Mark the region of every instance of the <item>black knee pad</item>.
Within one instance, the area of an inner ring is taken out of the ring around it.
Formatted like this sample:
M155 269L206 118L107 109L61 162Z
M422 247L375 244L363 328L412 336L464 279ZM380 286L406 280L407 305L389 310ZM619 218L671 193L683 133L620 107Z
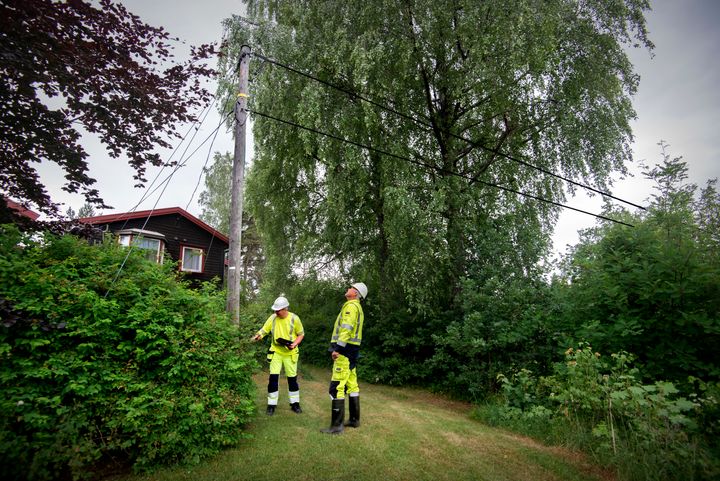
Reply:
M279 374L271 374L269 377L268 387L268 391L269 393L276 392L279 390Z
M287 378L288 384L288 388L290 392L295 392L299 390L299 386L297 380L297 376L293 376L295 377L289 377Z
M329 392L330 396L334 399L337 399L338 391L338 387L340 383L339 381L331 381L329 387Z

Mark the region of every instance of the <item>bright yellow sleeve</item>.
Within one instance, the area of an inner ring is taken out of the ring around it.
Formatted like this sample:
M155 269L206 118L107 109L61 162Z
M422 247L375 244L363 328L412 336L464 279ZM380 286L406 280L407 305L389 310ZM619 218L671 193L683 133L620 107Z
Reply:
M339 322L338 331L339 329L337 344L342 347L346 346L348 341L352 338L352 334L358 321L358 311L356 306L350 304L343 308L342 316Z
M297 315L295 316L294 333L296 337L304 334L304 328L302 323L299 317Z
M272 331L272 324L273 316L271 315L266 321L259 331L256 333L260 335L263 338Z

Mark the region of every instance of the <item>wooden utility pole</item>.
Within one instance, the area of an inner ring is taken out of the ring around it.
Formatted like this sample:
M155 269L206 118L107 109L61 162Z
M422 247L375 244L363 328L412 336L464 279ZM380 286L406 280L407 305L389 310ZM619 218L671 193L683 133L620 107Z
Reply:
M239 326L241 275L241 248L245 161L247 112L249 61L250 57L250 47L244 44L241 49L241 56L239 66L239 89L235 106L235 139L231 199L229 246L228 259L227 298L226 311L231 314L232 321Z

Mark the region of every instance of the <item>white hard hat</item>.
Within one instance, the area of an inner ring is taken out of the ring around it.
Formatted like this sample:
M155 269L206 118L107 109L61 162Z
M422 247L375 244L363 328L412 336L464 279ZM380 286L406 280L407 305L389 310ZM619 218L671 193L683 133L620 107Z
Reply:
M276 299L271 308L274 311L278 311L285 308L289 307L289 303L286 297L281 296L277 298Z
M367 286L362 282L352 283L351 287L355 288L363 299L367 297L368 290Z

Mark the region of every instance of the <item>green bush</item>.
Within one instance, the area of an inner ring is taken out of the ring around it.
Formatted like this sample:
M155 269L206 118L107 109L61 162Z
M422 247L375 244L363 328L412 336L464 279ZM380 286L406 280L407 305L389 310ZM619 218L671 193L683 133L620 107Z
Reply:
M603 357L586 343L578 348L566 350L566 362L556 364L553 375L536 378L528 369L522 369L509 376L499 375L503 394L503 406L482 408L478 413L479 417L494 424L509 427L556 443L565 441L592 453L598 462L614 464L618 469L622 479L714 479L720 472L720 464L717 460L717 441L713 440L718 425L716 388L703 384L703 394L683 396L672 383L660 381L649 384L642 384L640 370L633 366L633 356L625 352Z
M551 310L546 286L541 282L530 278L509 275L490 277L483 280L467 279L463 282L462 303L463 315L451 320L438 332L431 335L436 347L429 364L436 373L433 384L436 388L478 402L493 394L498 389L497 374L519 368L548 370L556 353L555 344L550 328L549 315L545 313Z
M655 181L657 193L645 213L633 216L622 212L607 213L636 226L631 228L617 224L604 224L582 232L580 242L563 262L561 276L554 281L553 290L559 306L557 321L570 338L589 340L594 347L604 352L628 351L634 353L643 365L642 373L646 382L664 379L683 385L690 375L710 383L720 381L720 366L716 352L720 339L720 245L717 226L720 198L713 181L709 182L698 201L694 201L697 185L687 183L687 165L682 160L666 157L663 164L645 172L647 178Z
M3 394L0 404L0 476L4 479L46 479L87 477L111 463L131 464L135 470L144 470L160 464L193 463L239 441L243 436L242 427L255 408L251 373L256 368L251 352L225 317L223 297L211 285L195 291L176 279L176 268L171 262L161 266L144 260L141 254L133 251L117 276L127 251L111 243L96 247L70 236L44 238L42 242L33 241L8 225L0 228L0 384Z

